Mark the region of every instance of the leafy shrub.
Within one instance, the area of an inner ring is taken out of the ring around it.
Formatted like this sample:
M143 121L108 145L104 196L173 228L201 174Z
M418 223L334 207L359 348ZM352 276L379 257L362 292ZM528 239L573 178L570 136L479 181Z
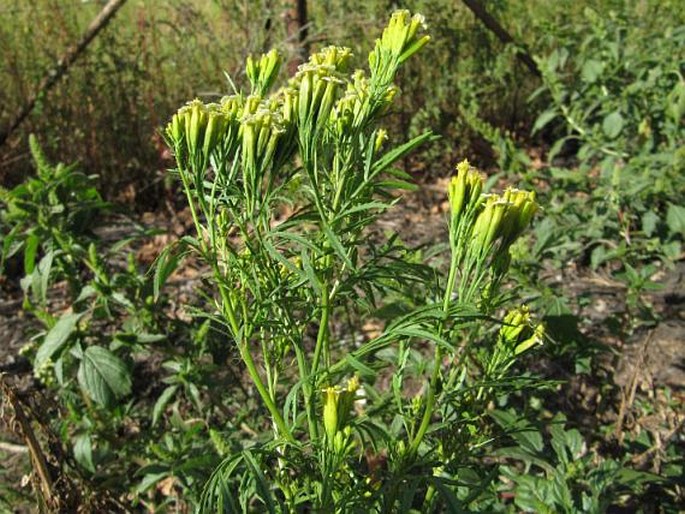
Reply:
M30 279L25 286L31 287L35 295L45 301L46 289L49 284L47 277L65 277L73 286L78 272L78 261L83 254L91 238L90 231L98 214L107 207L94 185L94 176L88 176L77 170L76 166L60 164L53 166L48 163L35 137L30 137L31 150L36 166L36 176L10 190L0 188L0 201L4 206L0 213L0 225L5 231L0 258L0 270L6 261L16 256L23 257L25 275Z
M458 498L454 483L476 447L486 444L485 406L497 391L513 361L542 339L543 331L524 309L512 310L497 333L482 319L503 306L499 286L510 264L509 248L530 222L537 209L533 194L509 188L503 195L483 195L484 179L464 161L450 185L449 266L446 281L435 267L409 262L396 238L369 241L371 224L395 203L394 190L409 187L406 174L391 165L430 138L429 132L395 147L385 145L385 131L377 126L398 91L393 84L398 68L430 39L419 34L423 19L398 10L368 56L369 71L348 71L349 49L329 46L314 54L282 88L268 96L281 62L275 51L246 61L250 94L237 93L209 106L197 100L182 107L167 126L166 134L177 160L177 171L195 222L196 237L183 240L209 267L217 312L210 315L224 324L228 340L235 346L264 408L256 440L242 439L215 471L204 492L200 509L204 512L246 510L408 510L423 504L469 505L470 491ZM386 308L386 326L376 338L349 341L339 327L346 316L356 323L365 317L377 317L391 291L398 305L394 315ZM284 189L295 181L304 198L285 216L289 202ZM426 293L397 301L397 294L406 286L422 288ZM423 355L427 344L433 346L435 357L428 362ZM492 477L478 474L484 488ZM412 394L405 389L411 385L424 384ZM391 384L383 387L382 376L391 377Z
M570 170L562 166L551 166L549 178L560 183L554 187L554 195L563 191L564 198L555 199L550 203L564 206L559 213L563 225L583 226L583 233L572 230L573 247L589 246L593 267L613 258L624 257L633 263L652 256L674 259L681 254L683 210L681 206L685 165L682 124L685 113L685 80L682 75L685 26L645 27L638 24L623 11L611 11L603 16L588 7L576 30L587 34L583 39L562 40L560 46L539 63L545 80L542 90L551 97L551 107L539 115L535 128L539 130L558 118L562 121L562 135L550 150L550 161L572 144L577 150L578 170Z

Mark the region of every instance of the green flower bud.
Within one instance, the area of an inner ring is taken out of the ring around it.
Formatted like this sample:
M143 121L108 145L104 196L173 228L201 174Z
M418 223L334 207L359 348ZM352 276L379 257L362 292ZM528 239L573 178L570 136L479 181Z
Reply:
M374 145L374 149L377 153L379 151L383 144L388 138L388 135L386 130L381 128L376 132L376 136Z
M332 446L333 451L337 454L341 456L349 454L354 447L355 446L353 440L350 438L352 433L350 427L346 427L343 429L338 431L335 435Z
M427 27L425 21L425 17L418 13L413 15L410 21L409 26L407 33L407 37L410 41L414 39L419 28L425 30Z
M246 116L252 115L256 113L260 107L262 102L262 95L254 94L247 97L244 104L243 109L243 117L248 117Z
M231 96L226 96L221 99L220 105L220 109L227 121L233 121L237 119L242 111L243 108L242 99L239 95L233 95Z
M281 116L283 124L288 127L294 123L296 114L297 104L297 91L290 88L282 88L274 95L276 102L271 109L276 111L280 109Z
M398 63L402 63L423 47L430 40L429 36L417 37L419 28L425 28L425 20L423 16L418 13L411 18L408 10L398 10L393 13L388 25L381 35L381 38L376 41L376 45L369 57L370 69L378 71L376 68L381 62L382 54L390 54Z
M489 251L499 234L500 224L505 212L506 208L509 204L498 195L487 195L483 210L478 215L474 224L471 243L474 250L483 257Z
M204 138L204 131L207 122L207 118L206 108L202 102L198 100L191 102L190 109L189 123L187 132L188 144L188 148L191 156L195 156L198 149L202 145Z
M259 76L259 72L257 64L254 59L252 55L248 55L246 62L246 74L254 90L257 85Z
M330 68L335 71L345 72L352 56L352 52L348 47L328 46L316 53L312 54L309 60L309 63L314 66L322 66Z
M246 62L246 73L251 84L252 88L252 92L263 96L271 87L275 81L282 62L282 59L276 50L272 50L266 54L261 55L258 61L249 55Z
M297 102L298 106L298 115L300 124L303 125L306 123L311 106L312 100L312 87L314 71L308 71L302 75L300 84L299 85L299 93Z
M513 352L513 355L519 355L537 344L542 344L544 337L545 330L543 324L534 324L528 307L525 305L510 311L506 314L501 328L499 333L500 341Z
M166 132L167 136L171 143L175 146L180 144L182 140L183 136L183 129L180 116L177 112L172 118L171 122L167 125Z
M535 345L539 344L543 344L545 332L544 325L538 323L534 328L533 333L530 337L522 341L515 347L514 352L515 355L519 355L529 349Z
M430 36L425 35L405 47L404 51L402 53L399 57L399 61L401 64L422 48L431 40Z
M242 156L245 169L254 169L256 165L256 143L255 124L253 119L245 119L241 125L242 135Z
M509 188L504 193L504 199L509 202L510 206L502 223L502 229L503 245L507 247L511 245L522 233L529 224L538 208L535 198L534 192L530 192L522 191L517 189Z
M208 157L216 146L225 128L225 118L219 110L217 105L212 105L208 113L207 123L203 143L203 152L204 156Z
M321 82L324 84L322 97L319 106L317 117L320 129L328 120L335 101L337 92L342 81L334 77L327 76L321 78Z
M457 219L461 214L464 203L466 191L466 178L465 174L459 174L451 179L448 189L448 196L452 218Z
M469 210L474 208L480 200L483 184L483 180L478 171L470 166L468 160L463 160L457 167L457 176L452 178L448 188L448 196L453 224L456 226L463 214Z
M520 234L529 225L533 217L539 208L539 206L535 200L535 192L528 192L525 200L519 208L517 230Z
M334 438L338 428L338 400L340 393L339 389L335 387L329 387L324 390L324 404L323 413L324 427L328 438L332 441Z
M376 46L369 54L368 59L369 69L376 70L377 63L379 63L381 59L380 54L380 40L376 40Z
M490 220L487 233L483 242L483 248L489 248L501 234L501 223L510 204L500 198L499 200L491 204L492 210L490 216Z
M356 397L356 393L359 388L359 379L355 376L349 380L346 389L342 389L338 386L332 387L328 387L323 390L324 396L324 407L323 411L324 423L324 427L329 441L333 441L339 430L346 426Z

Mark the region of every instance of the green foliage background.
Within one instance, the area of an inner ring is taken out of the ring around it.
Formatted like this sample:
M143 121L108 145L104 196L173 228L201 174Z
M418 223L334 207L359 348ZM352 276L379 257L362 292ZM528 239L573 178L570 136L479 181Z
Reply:
M233 0L181 1L130 0L53 91L39 101L39 106L19 133L22 142L30 132L39 134L49 156L67 162L80 161L89 172L100 174L105 195L110 198L132 183L136 194L148 204L159 198L164 159L157 131L182 101L199 95L204 101L218 98L230 90L220 71L225 71L238 82L245 83L242 65L246 56L275 47L287 55L295 51L285 29L286 2L278 0L251 2ZM477 166L497 162L516 165L511 141L528 140L541 98L531 105L527 97L540 83L513 57L514 49L503 46L460 1L430 0L411 2L328 1L309 2L309 43L314 48L333 42L351 47L359 58L367 53L373 41L369 36L394 7L407 7L426 16L433 39L422 60L411 63L400 84L404 93L393 126L405 135L415 135L430 126L445 138L423 155L431 162L456 162L456 156L468 156ZM0 123L5 125L66 47L74 42L102 6L101 2L64 0L5 1L0 9ZM540 57L580 37L584 9L591 3L501 0L487 3L489 11L503 23L515 40ZM676 27L684 16L677 2L602 1L591 5L601 18L613 11L636 23L630 30L647 36L661 33L660 19ZM20 144L1 149L0 176L12 183L21 179L20 170L29 170L29 159ZM416 165L430 174L432 165Z

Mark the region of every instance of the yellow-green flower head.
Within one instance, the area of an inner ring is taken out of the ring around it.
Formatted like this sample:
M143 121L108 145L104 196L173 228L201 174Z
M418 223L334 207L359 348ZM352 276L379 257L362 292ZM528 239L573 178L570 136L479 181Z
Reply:
M183 115L180 110L175 114L174 114L171 120L167 125L166 130L166 135L172 146L176 146L181 144L185 135Z
M327 66L334 70L345 71L353 54L349 48L336 46L328 46L316 53L312 54L309 60L309 63L316 66Z
M342 97L340 98L331 111L329 125L339 134L345 134L353 124L355 117L355 106L357 102L357 98L352 94L347 93Z
M168 137L178 150L182 150L183 142L188 155L192 159L202 162L206 161L211 153L224 136L228 121L222 106L218 104L212 104L206 105L196 98L184 106L174 115L166 130Z
M350 379L348 380L347 387L347 392L355 396L360 386L359 378L355 375Z
M333 441L335 436L336 432L346 426L359 388L359 379L355 376L349 380L345 389L338 386L328 387L323 390L324 398L324 407L323 411L324 423L324 427L329 441Z
M351 80L347 84L346 94L361 99L368 97L369 91L369 80L366 76L363 70L357 68L351 76Z
M191 107L195 102L201 102L196 100L188 103L186 105L182 106L172 118L171 122L167 126L167 135L175 144L179 144L183 141L187 141L188 134L187 131L190 125Z
M260 107L262 107L262 96L257 94L252 94L247 97L244 102L242 115L243 119L247 118L251 115L255 114Z
M342 96L336 103L331 111L330 120L331 127L337 130L338 134L343 134L351 127L361 122L363 117L363 109L366 101L369 95L369 83L362 70L357 70L351 75L351 80L347 82L346 90Z
M220 104L220 108L222 112L226 117L230 121L237 119L241 116L243 108L243 98L239 95L232 95L230 96L225 96L221 99Z
M477 252L483 255L490 251L500 234L501 223L507 209L510 204L497 194L491 194L487 195L482 195L485 199L484 207L478 215L474 224L472 236L472 243Z
M186 115L186 132L189 149L192 156L196 151L204 139L204 132L208 119L208 115L206 107L201 101L196 99L189 104L189 115Z
M290 86L298 88L297 105L298 120L301 127L317 130L321 130L328 121L332 109L342 85L346 83L334 65L323 63L316 64L310 61L310 62L300 66L299 70L294 79L290 82Z
M227 121L226 117L223 113L219 104L214 103L206 105L207 118L207 122L204 135L203 148L204 155L209 156L220 140L224 135L226 129Z
M388 25L384 30L380 38L376 42L376 46L369 56L370 69L375 69L380 62L381 54L388 53L395 57L401 63L419 50L429 41L430 37L426 35L419 37L418 32L419 28L426 29L425 20L423 16L419 14L411 16L409 10L398 10L393 13Z
M388 86L384 97L382 98L387 107L387 105L391 104L399 92L399 88L395 85L393 84Z
M325 431L328 439L332 441L338 429L338 400L341 393L340 389L337 387L328 387L323 390L324 396L323 418Z
M286 87L279 90L275 96L276 97L281 108L281 112L284 124L288 127L295 122L297 105L297 90L290 87Z
M478 171L470 166L468 160L463 160L457 167L457 175L451 179L448 189L448 197L450 205L451 214L455 222L461 217L463 213L472 208L480 201L481 194L483 186L483 180Z
M510 203L510 207L503 222L502 234L506 244L509 245L515 241L529 225L534 215L538 209L538 205L535 200L535 193L519 190L514 188L510 188L505 191L503 196L506 201Z
M500 330L500 338L507 347L513 350L514 355L519 355L535 345L543 343L545 331L543 324L536 324L533 320L529 308L524 305L508 312L503 321L503 325Z
M282 63L282 59L276 50L272 50L266 54L261 55L258 61L249 55L246 62L246 74L252 86L253 93L264 95L271 87L276 79Z
M374 150L377 152L379 151L383 144L388 138L388 134L386 130L382 128L376 132L376 137L374 146Z
M276 110L279 105L268 102L261 102L258 96L249 96L244 107L246 112L241 119L240 131L243 151L242 155L244 165L252 169L263 169L271 163L274 156L280 135L285 132L280 112Z
M500 266L508 267L509 257L509 248L529 224L538 207L534 193L509 188L501 195L482 195L485 200L482 209L478 215L474 224L472 236L472 246L481 256L492 250L496 242L500 242L493 257ZM454 184L451 196L455 198L455 207L459 206L458 200L461 185L458 179Z

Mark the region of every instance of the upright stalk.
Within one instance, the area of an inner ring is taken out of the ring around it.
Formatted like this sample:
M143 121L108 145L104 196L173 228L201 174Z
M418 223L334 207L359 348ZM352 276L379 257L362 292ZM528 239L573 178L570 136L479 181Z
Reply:
M291 443L295 443L295 440L290 431L272 397L263 382L260 376L249 348L249 337L241 332L234 310L233 302L231 300L225 287L221 286L219 288L224 314L228 320L235 338L241 337L237 345L242 359L245 363L249 374L259 394L272 417L272 418L280 433L284 437ZM216 262L213 263L216 278L218 283L221 284L221 277L217 276L218 270Z
M304 352L301 347L296 344L293 344L301 380L303 385L304 399L305 409L308 425L310 441L314 441L318 439L318 426L315 419L314 406L314 401L312 385L309 381L310 374L306 364Z
M317 373L322 353L327 354L328 352L329 336L328 324L329 322L330 310L329 287L327 281L324 281L321 288L321 316L320 321L312 364L312 373Z
M439 379L442 356L442 349L440 345L436 343L434 359L434 368L431 377L425 403L425 408L419 428L410 446L409 450L410 454L415 456L429 426L434 409L437 384ZM445 327L445 321L448 313L457 273L457 268L459 261L457 253L453 251L447 285L443 299L442 309L444 316L440 323L438 332L441 337Z
M280 434L292 443L296 442L289 430L284 420L272 398L264 384L260 376L248 347L250 341L244 340L238 344L238 346L241 357L245 363L248 371L265 405L271 414L272 418L278 429Z

